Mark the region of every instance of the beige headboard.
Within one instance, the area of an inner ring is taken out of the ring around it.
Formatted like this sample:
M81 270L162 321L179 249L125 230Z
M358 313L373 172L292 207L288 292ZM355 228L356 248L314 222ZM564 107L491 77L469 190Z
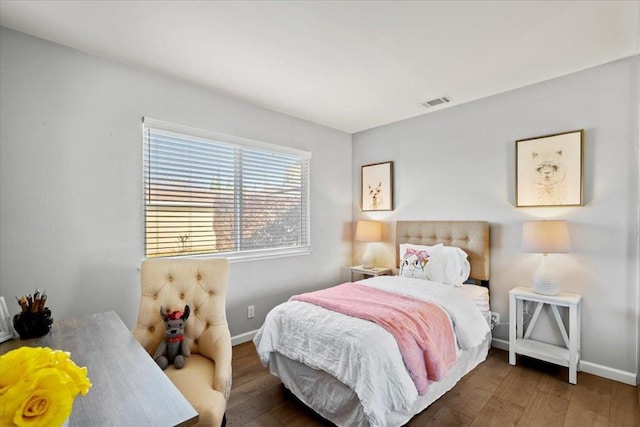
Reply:
M488 281L490 276L489 237L489 223L484 221L396 221L396 268L400 264L399 244L404 243L427 245L433 245L441 243L447 246L455 246L461 248L467 253L471 268L470 278L483 281Z

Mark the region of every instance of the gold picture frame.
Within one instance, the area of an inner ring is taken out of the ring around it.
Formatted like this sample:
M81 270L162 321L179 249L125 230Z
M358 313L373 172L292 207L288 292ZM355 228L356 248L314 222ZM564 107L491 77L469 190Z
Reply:
M361 211L389 211L393 210L393 161L366 165L361 167Z
M515 189L516 207L540 207L583 206L583 157L584 129L571 131L518 140L516 141L516 184Z

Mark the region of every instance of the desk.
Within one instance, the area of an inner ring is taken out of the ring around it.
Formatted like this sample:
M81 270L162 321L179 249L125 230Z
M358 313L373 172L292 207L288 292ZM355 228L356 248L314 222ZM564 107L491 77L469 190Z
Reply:
M78 395L74 402L72 414L69 420L69 426L189 426L198 422L198 414L133 336L115 312L111 311L86 317L54 321L50 333L40 338L25 340L14 339L0 344L0 355L22 346L44 346L69 352L73 361L79 366L86 366L92 387L86 396Z

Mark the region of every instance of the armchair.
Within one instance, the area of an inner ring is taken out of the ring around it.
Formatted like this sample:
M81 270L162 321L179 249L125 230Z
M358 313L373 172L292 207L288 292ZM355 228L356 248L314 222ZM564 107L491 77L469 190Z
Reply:
M165 371L167 375L199 414L199 426L218 426L222 424L231 387L232 374L231 363L232 352L230 334L226 320L225 305L228 274L228 259L181 259L148 259L143 261L141 267L141 298L137 322L133 330L133 334L151 356L164 337L164 325L160 313L160 307L171 310L182 310L187 303L192 312L187 321L185 340L189 340L191 352L183 369L177 369L173 366L167 367Z

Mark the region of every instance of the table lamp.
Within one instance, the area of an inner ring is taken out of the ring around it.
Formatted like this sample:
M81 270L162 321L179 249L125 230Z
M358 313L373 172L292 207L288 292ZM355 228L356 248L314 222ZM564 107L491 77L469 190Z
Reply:
M549 253L566 253L571 251L571 246L567 224L564 220L547 220L542 221L528 221L523 223L523 232L522 243L524 252L543 253L542 261L534 273L532 283L534 292L546 295L554 295L558 293L560 286L559 279L555 271L546 259Z
M372 268L375 264L375 258L370 243L373 242L380 242L382 239L381 222L360 220L357 222L356 229L355 240L361 242L368 242L364 253L362 257L362 264L363 268Z

